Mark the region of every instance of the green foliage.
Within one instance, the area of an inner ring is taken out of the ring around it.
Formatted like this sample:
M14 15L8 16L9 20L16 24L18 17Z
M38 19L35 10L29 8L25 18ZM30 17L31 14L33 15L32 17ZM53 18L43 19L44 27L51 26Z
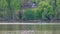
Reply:
M42 17L43 19L47 18L51 18L52 16L53 9L51 5L48 4L50 3L43 1L39 3L38 8L39 11L42 12Z
M32 2L36 2L37 6L38 5L36 9L35 7L35 10L28 9L23 12L23 19L27 20L32 19L30 20L35 19L39 19L44 18L42 19L46 18L51 19L52 18L52 14L55 15L53 16L59 19L60 19L60 0L31 0ZM22 1L22 2L21 1L21 0L4 0L0 0L0 17L4 18L8 18L8 19L12 17L13 14L14 16L15 17L13 18L18 19L18 16L16 15L20 10L20 4L23 5L20 3L24 3L25 3L24 0L22 0ZM40 2L39 3L39 1L40 1ZM57 6L56 7L56 5L57 5ZM54 9L54 10L53 11L53 9Z
M0 17L4 18L11 19L12 15L14 14L14 18L18 17L16 16L15 15L15 14L19 12L20 8L20 0L0 0Z
M19 12L20 8L20 1L22 0L11 0L10 4L11 8L12 12L11 10L12 14L14 14L14 18L13 16L14 19L18 19L17 15L15 14Z
M60 0L57 0L57 7L55 11L55 13L58 13L56 15L58 20L59 18L60 20Z
M22 19L25 20L33 20L34 18L34 11L29 9L25 10L25 12L23 14L23 15Z
M6 0L0 0L0 9L4 9L7 8L8 4L7 4Z
M11 9L14 10L19 10L20 6L20 0L11 0L10 5L11 5Z
M6 12L8 5L6 0L0 0L0 17L3 18L5 17L7 10Z
M42 19L40 18L44 19L47 18L48 19L52 19L53 9L51 5L48 4L50 3L43 1L39 3L38 8L37 8L33 10L26 10L23 15L24 16L23 19L29 19L27 20L34 19Z
M36 11L35 18L37 19L41 19L42 17L42 13L39 9L37 10Z
M32 0L32 2L36 2L36 0Z
M34 2L38 3L38 0L32 0L32 2Z
M60 0L57 0L57 5L59 5L60 7Z

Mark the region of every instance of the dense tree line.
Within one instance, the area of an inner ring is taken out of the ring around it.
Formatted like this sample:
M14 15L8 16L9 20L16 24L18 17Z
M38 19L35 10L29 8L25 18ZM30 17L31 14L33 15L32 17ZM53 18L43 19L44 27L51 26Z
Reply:
M28 19L30 18L31 19L31 18L34 18L34 19L48 19L48 20L51 20L51 19L60 19L59 15L60 16L59 12L60 13L60 10L59 9L60 6L59 5L60 5L60 2L59 2L60 0L32 0L32 2L35 2L39 5L37 5L37 8L34 9L34 10L31 9L25 12L25 14L24 14L25 16L23 18L26 17L25 19L27 18ZM31 11L33 14L31 14ZM32 15L30 16L30 15ZM33 16L31 17L31 16ZM38 2L38 3L37 3ZM33 12L32 12L33 11ZM28 13L28 14L27 14ZM26 14L26 15L25 14ZM29 17L28 17L29 16Z
M25 9L22 15L22 19L39 19L43 18L44 19L45 18L50 19L54 18L55 19L60 19L60 0L33 0L29 1L33 3L34 1L37 5L37 7L35 8L30 9L29 7L29 9ZM24 0L0 0L0 18L9 19L18 19L20 18L16 15L20 12L21 7L20 9L21 5L21 4L24 5L21 3L25 3Z
M0 0L0 14L1 18L4 17L2 18L7 18L12 19L13 18L17 16L15 16L13 17L13 14L16 15L14 14L20 10L20 0Z

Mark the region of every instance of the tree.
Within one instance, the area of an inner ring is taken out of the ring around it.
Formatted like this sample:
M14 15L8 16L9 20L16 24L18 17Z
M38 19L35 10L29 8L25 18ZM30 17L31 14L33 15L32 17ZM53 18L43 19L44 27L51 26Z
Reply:
M57 15L57 19L60 19L60 0L57 0L57 6L56 11Z
M7 9L8 5L6 0L0 0L0 17L5 18L5 17L7 13Z
M49 3L45 1L43 1L39 3L38 7L39 11L43 14L40 15L42 15L42 19L46 19L44 18L51 19L52 17L52 15L53 9L51 5L49 5Z
M14 19L17 19L17 17L18 16L14 15L20 11L20 4L21 0L11 0L11 1L10 5L13 12L12 11L13 15L12 15Z
M20 0L7 0L8 6L8 17L9 19L13 19L17 18L16 14L20 9Z
M20 8L20 0L11 0L10 5L12 10L19 10Z

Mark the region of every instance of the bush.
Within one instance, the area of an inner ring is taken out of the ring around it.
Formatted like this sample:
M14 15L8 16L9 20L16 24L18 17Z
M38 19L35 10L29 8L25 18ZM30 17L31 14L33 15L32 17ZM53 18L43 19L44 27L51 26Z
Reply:
M35 11L37 12L34 14L36 14L35 17L37 19L41 19L42 17L42 13L39 9Z
M32 2L36 2L36 4L38 0L32 0Z
M52 6L48 4L50 3L43 1L41 2L40 2L38 6L38 10L42 13L41 16L42 14L42 19L46 19L44 18L51 19L52 18L52 14L53 10Z
M30 9L26 9L28 10L24 10L26 11L24 12L23 13L22 19L25 20L33 20L34 18L34 11Z

